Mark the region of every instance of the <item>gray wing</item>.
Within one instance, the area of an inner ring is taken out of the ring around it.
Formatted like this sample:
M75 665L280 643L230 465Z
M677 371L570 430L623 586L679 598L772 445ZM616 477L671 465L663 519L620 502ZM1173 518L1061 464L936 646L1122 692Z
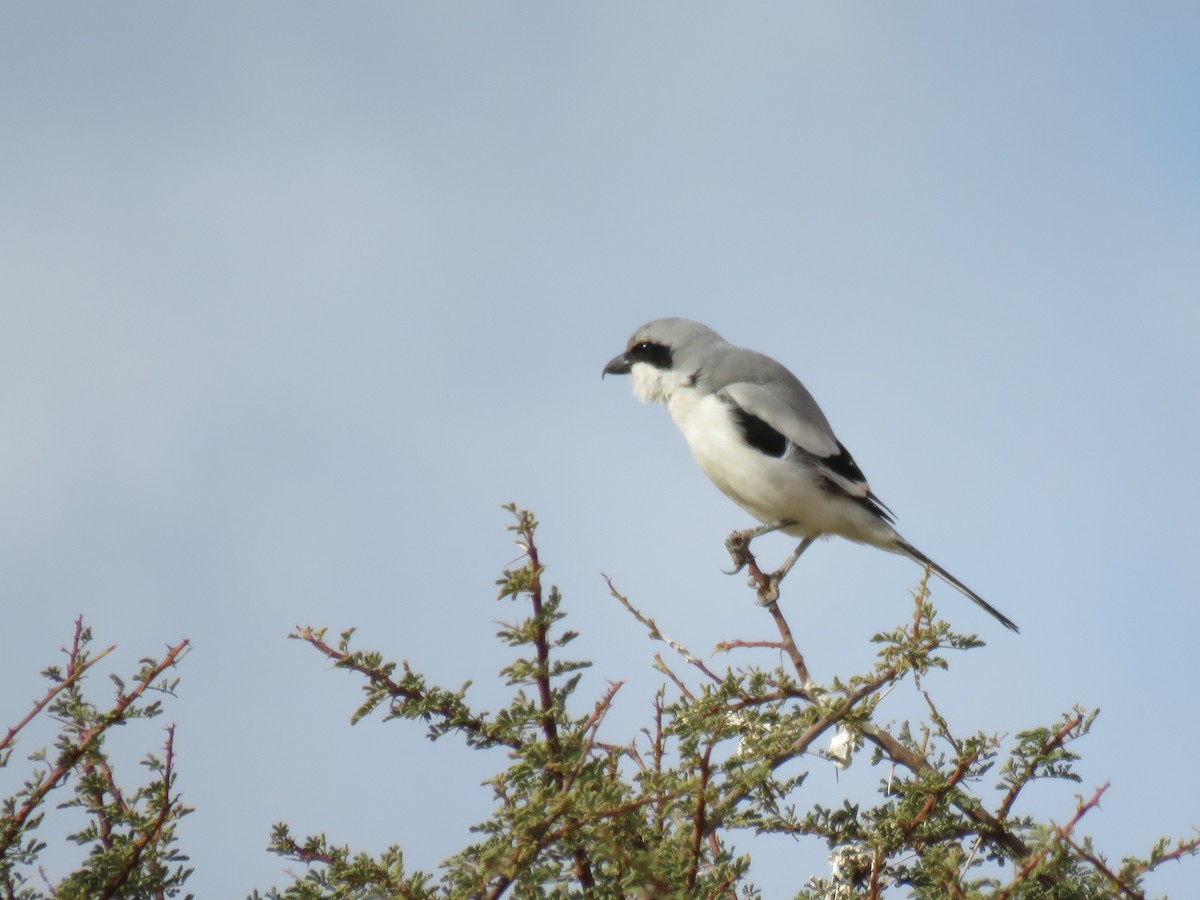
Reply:
M864 475L849 453L833 433L829 423L811 395L790 372L788 378L768 384L745 382L728 384L716 393L730 407L747 443L764 454L790 460L815 469L828 488L861 503L888 521L892 521L890 511L871 491Z
M718 393L749 414L759 419L777 431L798 448L819 457L836 455L840 446L827 420L811 395L797 380L790 383L778 382L769 386L761 383L740 382L727 385Z

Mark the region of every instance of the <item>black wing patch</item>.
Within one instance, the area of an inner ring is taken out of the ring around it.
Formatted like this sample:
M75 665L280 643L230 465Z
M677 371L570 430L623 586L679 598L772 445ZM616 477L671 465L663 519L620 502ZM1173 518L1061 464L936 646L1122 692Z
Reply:
M840 452L832 456L820 458L821 465L830 471L848 480L865 484L866 479L860 468L840 441L836 441ZM894 523L894 514L878 497L868 490L866 497L847 495L890 523ZM836 490L840 490L836 484L830 481L830 486Z
M820 458L822 465L836 474L850 481L865 482L866 479L860 468L840 441L837 441L838 453L834 455Z
M894 516L889 508L870 491L864 496L849 493L835 480L821 475L820 468L853 483L866 483L866 478L857 464L841 442L837 441L838 453L828 456L820 456L813 454L794 444L784 435L766 422L743 409L735 403L729 402L729 407L743 439L749 446L768 456L781 459L791 456L797 463L817 469L820 485L831 493L839 494L857 503L889 523L894 522Z
M822 487L831 493L839 494L856 503L890 524L894 524L895 520L894 515L888 507L872 492L868 490L865 496L853 494L846 492L843 487L829 477L820 477L820 473L818 473Z
M731 402L730 407L732 414L745 442L765 455L782 459L787 453L790 443L786 437L766 422Z

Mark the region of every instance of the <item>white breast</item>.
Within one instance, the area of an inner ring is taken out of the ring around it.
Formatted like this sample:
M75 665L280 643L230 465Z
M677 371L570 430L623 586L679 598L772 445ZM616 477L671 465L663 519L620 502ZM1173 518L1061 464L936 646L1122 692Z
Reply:
M788 459L771 458L746 444L729 408L714 395L699 395L693 390L676 390L667 403L670 414L687 441L696 460L704 472L723 493L762 523L772 524L789 518L799 524L787 532L797 535L837 534L854 540L877 544L890 540L892 529L855 502L832 493L822 486L813 470Z

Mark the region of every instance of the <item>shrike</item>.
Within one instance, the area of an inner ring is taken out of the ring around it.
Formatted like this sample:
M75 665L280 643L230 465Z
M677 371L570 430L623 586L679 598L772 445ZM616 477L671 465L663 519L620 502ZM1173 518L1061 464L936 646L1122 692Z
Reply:
M1015 632L1017 625L903 538L893 526L892 512L872 493L861 470L835 435L811 394L787 368L763 354L729 344L705 325L681 318L662 318L640 327L629 340L625 351L606 364L602 374L630 374L635 395L643 402L664 402L704 473L726 495L765 526L748 533L751 537L775 529L803 539L782 571L786 570L817 536L836 535L906 556L929 568Z

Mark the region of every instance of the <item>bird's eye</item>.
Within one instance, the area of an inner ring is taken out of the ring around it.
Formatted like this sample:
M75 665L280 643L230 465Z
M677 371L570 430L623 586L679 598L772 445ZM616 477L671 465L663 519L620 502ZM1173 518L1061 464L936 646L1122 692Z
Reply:
M645 340L634 344L627 352L626 357L633 362L643 362L660 369L670 369L672 365L672 354L670 348L662 344L653 341Z

